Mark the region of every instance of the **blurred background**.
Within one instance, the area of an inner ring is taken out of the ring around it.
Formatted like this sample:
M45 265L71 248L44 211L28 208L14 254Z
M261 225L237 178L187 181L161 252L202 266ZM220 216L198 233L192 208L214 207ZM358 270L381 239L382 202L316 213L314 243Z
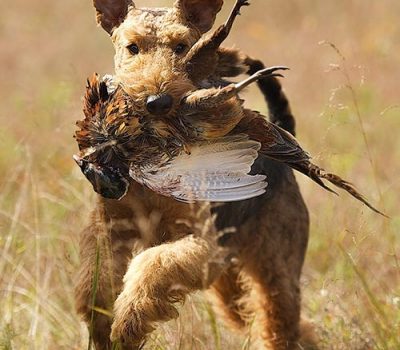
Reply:
M286 65L291 68L283 82L297 120L297 136L300 142L314 157L316 163L352 181L371 202L392 217L385 220L342 192L339 198L331 195L300 175L298 179L311 215L311 233L302 286L304 315L314 321L323 349L400 349L400 215L400 137L400 2L396 0L345 0L327 1L305 0L252 0L250 7L244 8L225 46L233 45L271 65ZM78 232L87 221L95 194L70 157L78 149L72 137L75 130L75 121L82 118L82 98L86 78L95 71L101 74L113 72L113 48L107 34L96 26L91 1L15 0L3 5L0 14L0 93L2 97L0 114L0 349L81 349L87 347L87 332L74 311L73 293L74 275L78 265ZM249 332L243 335L231 333L214 314L205 298L200 294L189 299L180 318L161 327L148 344L148 349L258 349L256 335ZM245 95L247 106L266 113L266 106L256 87L251 87ZM137 0L137 6L171 6L173 0ZM224 22L234 1L225 0L225 5L216 23Z

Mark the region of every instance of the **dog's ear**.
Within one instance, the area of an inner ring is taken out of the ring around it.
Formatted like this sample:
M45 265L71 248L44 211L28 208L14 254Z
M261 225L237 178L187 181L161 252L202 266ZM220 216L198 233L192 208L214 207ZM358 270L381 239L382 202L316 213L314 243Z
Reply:
M130 0L93 0L93 4L96 10L97 16L97 22L110 34L112 33L113 29L119 26L124 20L128 12L128 7L134 7L134 3Z
M197 28L203 33L204 33L211 29L215 21L216 15L220 11L223 4L223 0L177 0L174 6L179 9L179 10L188 22L189 22Z

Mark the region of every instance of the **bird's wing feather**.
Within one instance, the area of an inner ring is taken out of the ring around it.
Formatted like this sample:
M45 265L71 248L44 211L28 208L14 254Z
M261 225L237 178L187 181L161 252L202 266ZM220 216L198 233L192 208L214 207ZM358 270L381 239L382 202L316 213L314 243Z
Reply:
M263 153L268 155L269 157L278 159L280 161L284 161L290 163L296 163L309 160L310 158L309 154L305 151L302 148L297 141L291 134L275 125L271 123L268 123L268 136L271 141L265 148Z
M192 146L189 154L182 154L166 162L161 166L154 165L143 167L137 167L133 165L130 172L132 178L159 193L187 202L201 201L220 202L236 201L255 197L264 193L267 184L265 175L249 175L251 167L257 157L260 146L258 142L250 140L245 135L237 135L219 139L209 142L202 142Z
M206 184L193 189L192 184L183 184L179 189L172 192L172 196L177 199L186 202L199 201L222 202L227 202L243 200L255 197L265 193L265 188L267 184L263 180L266 178L262 175L255 175L257 182L252 184L239 187L230 188L221 187L223 188L208 188ZM234 181L240 182L240 175L233 174L238 180ZM253 176L245 175L249 178Z

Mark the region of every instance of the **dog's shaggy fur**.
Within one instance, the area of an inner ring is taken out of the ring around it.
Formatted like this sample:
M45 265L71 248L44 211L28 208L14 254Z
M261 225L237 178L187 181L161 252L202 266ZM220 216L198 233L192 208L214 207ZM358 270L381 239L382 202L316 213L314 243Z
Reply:
M185 204L159 195L138 184L132 183L126 196L119 201L99 198L89 225L80 236L81 268L76 288L76 300L78 312L83 315L98 350L111 350L113 341L123 349L138 349L158 323L177 317L178 311L173 304L184 301L185 295L196 290L211 289L218 300L218 306L231 325L243 330L254 317L257 334L262 338L266 349L302 349L313 346L311 337L304 338L300 328L300 288L299 281L308 239L309 222L308 213L292 171L286 166L259 156L253 167L253 172L267 175L269 184L267 194L254 199L217 206ZM222 0L178 0L172 8L158 9L138 9L127 0L94 0L98 21L111 36L116 49L115 64L117 78L137 100L137 110L147 114L143 104L147 96L167 92L174 98L196 82L176 68L184 57L173 53L174 48L181 43L190 48L213 24L216 16L222 5ZM294 134L294 121L287 101L276 78L267 78L258 83L267 98L273 120ZM237 66L241 55L232 54L223 57L230 57L234 63L221 60L221 71L232 65ZM258 69L261 63L243 57L241 64L252 70ZM133 42L140 46L141 55L132 55L127 48ZM229 234L224 230L234 227L236 232Z

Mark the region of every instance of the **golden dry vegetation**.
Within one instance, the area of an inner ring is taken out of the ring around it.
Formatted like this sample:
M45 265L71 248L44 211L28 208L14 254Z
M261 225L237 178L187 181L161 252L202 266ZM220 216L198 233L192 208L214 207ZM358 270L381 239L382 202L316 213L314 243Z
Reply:
M323 349L400 349L400 182L399 178L400 152L400 2L396 0L342 0L330 1L296 0L252 0L252 5L243 11L228 42L271 65L282 64L292 67L283 80L298 122L298 138L319 164L351 180L376 205L390 215L391 219L383 219L343 193L340 197L330 195L302 176L298 177L311 214L311 236L303 279L303 313L315 322ZM94 71L104 74L112 71L112 46L106 34L96 27L91 1L15 0L3 4L0 14L1 95L0 164L0 349L82 349L87 347L87 333L74 311L72 290L77 266L77 233L85 223L95 195L70 157L77 149L72 137L75 120L82 118L81 99L86 77ZM149 343L148 349L257 349L256 335L250 332L240 335L230 332L216 316L201 294L189 299L179 319L162 326ZM255 88L251 88L246 95L248 106L266 112L265 104ZM170 5L173 0L137 0L137 5ZM227 0L219 21L224 19L233 0Z

